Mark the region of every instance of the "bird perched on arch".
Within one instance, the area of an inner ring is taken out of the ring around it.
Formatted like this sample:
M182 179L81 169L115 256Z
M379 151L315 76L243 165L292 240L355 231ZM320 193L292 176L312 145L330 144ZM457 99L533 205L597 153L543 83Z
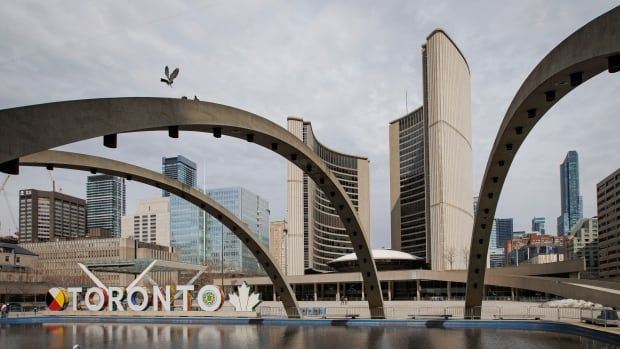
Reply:
M170 75L168 66L165 66L165 74L166 78L161 78L160 81L167 84L168 86L172 87L173 82L176 77L177 77L179 72L179 68L177 67Z

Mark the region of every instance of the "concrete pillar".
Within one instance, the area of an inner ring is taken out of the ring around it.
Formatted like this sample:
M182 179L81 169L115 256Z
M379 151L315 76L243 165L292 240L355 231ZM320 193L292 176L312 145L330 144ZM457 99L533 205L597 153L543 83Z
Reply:
M515 289L513 288L511 288L511 301L515 301Z
M450 300L451 300L451 281L447 281L447 299Z
M364 283L365 282L361 282L361 300L363 301L365 300Z
M316 303L317 299L317 284L315 283L313 283L314 291L314 300Z
M416 300L419 301L420 301L420 297L421 289L420 280L416 280Z
M515 290L515 300L518 301L519 299L519 289L517 288L513 289Z
M336 301L340 301L341 300L340 293L340 284L338 281L336 284L337 288L336 293Z
M487 285L483 285L483 299L484 301L487 297Z
M388 281L388 301L391 301L392 299L392 293L393 281Z
M272 288L273 296L273 301L277 301L275 289L275 284Z

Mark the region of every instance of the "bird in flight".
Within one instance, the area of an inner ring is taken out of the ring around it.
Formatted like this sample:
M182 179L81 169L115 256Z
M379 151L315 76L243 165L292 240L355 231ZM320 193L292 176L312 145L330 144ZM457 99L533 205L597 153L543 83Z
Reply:
M172 87L173 82L176 77L177 77L179 72L179 68L176 68L170 75L168 66L165 66L165 74L166 78L161 78L160 81L167 84L168 86Z

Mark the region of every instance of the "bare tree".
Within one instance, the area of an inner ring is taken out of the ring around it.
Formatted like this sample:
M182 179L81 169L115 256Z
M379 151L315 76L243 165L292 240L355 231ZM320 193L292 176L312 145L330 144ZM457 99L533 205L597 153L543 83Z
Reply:
M462 251L463 255L463 257L465 268L466 269L468 268L468 264L469 260L470 251L469 247L464 247Z
M449 269L451 270L453 269L453 265L455 261L456 257L455 249L452 247L446 251L445 256L446 261L449 265Z

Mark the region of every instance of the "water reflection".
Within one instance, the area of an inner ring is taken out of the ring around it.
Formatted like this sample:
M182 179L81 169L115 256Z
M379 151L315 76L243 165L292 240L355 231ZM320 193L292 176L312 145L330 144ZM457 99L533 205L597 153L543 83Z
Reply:
M500 347L504 349L521 348L559 348L563 349L580 348L612 348L612 345L573 335L533 331L481 329L405 328L383 327L238 325L151 325L129 324L46 324L44 325L25 325L3 326L0 330L0 348L5 349L17 348L34 349L48 348L53 349L71 348L75 344L80 344L83 349L98 348L165 349L190 348L300 348L304 349L317 348L321 349L334 348L340 349L349 348L491 348Z

